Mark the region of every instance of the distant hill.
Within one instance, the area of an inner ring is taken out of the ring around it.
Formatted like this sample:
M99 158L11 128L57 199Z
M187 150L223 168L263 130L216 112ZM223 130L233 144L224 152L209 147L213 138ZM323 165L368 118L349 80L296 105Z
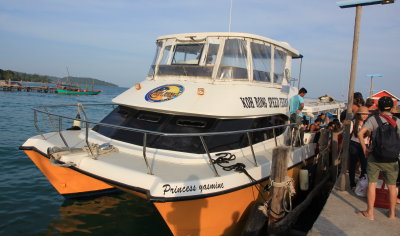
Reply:
M0 69L0 80L22 81L31 82L52 83L56 83L57 81L69 83L70 82L75 85L77 83L81 86L89 86L89 88L92 84L95 86L109 86L118 87L118 85L100 80L92 78L78 77L70 77L70 81L69 82L67 77L59 78L61 77L49 76L45 75L31 74L9 70L4 70Z
M88 86L88 87L92 86L92 83L95 86L103 86L118 87L118 85L111 83L107 82L92 78L80 77L65 77L61 78L53 77L50 79L54 82L53 83L59 82L57 81L63 82L68 84L69 82L75 85L77 84L82 87Z

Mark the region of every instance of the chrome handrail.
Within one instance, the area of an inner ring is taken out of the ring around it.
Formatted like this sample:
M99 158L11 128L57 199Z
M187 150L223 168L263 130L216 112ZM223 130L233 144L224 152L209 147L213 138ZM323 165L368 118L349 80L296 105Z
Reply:
M62 134L62 119L63 118L59 117L59 127L58 132L63 142L68 149L69 149L69 146L64 137Z
M50 115L48 115L48 117L52 126L54 131L56 132L57 129L56 128L54 121ZM47 107L46 106L45 108L44 108L47 113L48 111Z
M206 144L203 136L199 136L200 139L204 149L205 149L206 152L209 159L209 161L212 166L216 177L219 177L218 171L217 171L212 158L211 157L210 153Z
M89 128L90 126L88 122L87 123L88 119L85 109L84 109L82 104L78 103L77 105L78 109L78 114L81 110L84 115L85 125L85 141L89 150L90 153L93 159L97 159L97 157L93 150L91 145L90 144L88 139L89 133Z
M44 140L46 140L45 136L43 134L40 129L38 125L37 115L37 111L35 109L34 114L34 125L39 134L41 135Z
M256 166L258 166L257 161L255 156L255 152L254 151L252 142L250 133L248 132L246 132L248 140L251 150L253 158L255 165Z
M59 134L66 146L69 147L61 133L62 119L80 121L85 123L85 140L92 158L97 159L88 140L90 124L134 132L142 133L144 135L143 144L143 157L149 174L153 174L149 165L146 154L147 140L147 135L153 135L169 137L191 137L195 136L199 137L211 165L216 176L219 176L216 168L203 136L231 135L236 134L242 134L246 133L249 142L255 166L258 166L252 142L250 133L269 130L272 128L276 147L277 143L275 129L280 128L286 128L297 124L286 124L274 126L260 128L240 130L230 131L211 132L189 133L167 133L147 130L116 125L98 122L88 121L86 112L82 104L73 105L69 104L70 105L59 105L39 106L33 107L35 118L35 126L37 130L41 135L45 140L45 138L37 124L37 112L45 114L50 118L52 116L59 117ZM50 107L54 108L57 107L69 107L76 106L78 107L78 112L81 111L84 115L84 119L80 119L63 115L52 113L46 109ZM117 104L85 104L86 108L88 106L114 106ZM44 112L41 108L45 109Z
M147 167L148 173L148 174L153 175L153 174L150 167L148 163L146 152L147 140L147 133L144 133L143 142L143 156Z

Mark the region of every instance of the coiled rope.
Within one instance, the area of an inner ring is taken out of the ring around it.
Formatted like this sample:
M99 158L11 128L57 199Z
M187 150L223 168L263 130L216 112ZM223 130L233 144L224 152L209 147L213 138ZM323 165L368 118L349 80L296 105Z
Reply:
M257 181L247 172L245 164L239 162L231 165L222 165L228 163L236 159L236 157L233 153L223 152L225 153L220 153L214 154L218 157L216 158L218 159L212 160L213 164L216 164L226 171L230 171L233 170L240 173L244 173L250 180L252 183L256 183ZM266 201L262 193L261 189L264 189L264 186L260 183L254 185L256 189L257 189L264 201ZM258 184L259 185L261 186L259 188Z

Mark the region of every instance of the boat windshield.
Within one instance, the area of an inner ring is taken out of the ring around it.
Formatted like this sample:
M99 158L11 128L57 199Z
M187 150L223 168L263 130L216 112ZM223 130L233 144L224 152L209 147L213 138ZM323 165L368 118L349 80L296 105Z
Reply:
M180 64L187 65L199 65L199 63L202 51L204 44L183 44L179 45L179 43L176 47L172 60L172 65L182 65Z
M211 77L215 60L216 54L218 50L218 45L209 47L207 55L208 60L206 64L201 64L201 59L203 54L205 43L197 43L195 44L176 44L174 48L171 45L165 46L160 57L162 57L158 66L157 76L184 76L207 77ZM154 64L152 67L154 68Z
M282 84L285 74L285 69L290 68L291 58L284 48L259 40L254 40L247 38L209 37L197 40L193 39L188 41L169 38L157 41L157 47L156 54L149 72L148 76L155 77L169 76L180 77L195 77L225 80L248 80L278 84Z

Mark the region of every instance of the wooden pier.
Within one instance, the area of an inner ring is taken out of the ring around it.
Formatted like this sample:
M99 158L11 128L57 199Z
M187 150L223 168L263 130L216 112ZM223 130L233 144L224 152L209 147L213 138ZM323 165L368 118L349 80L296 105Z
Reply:
M334 189L330 195L320 215L314 224L312 229L308 234L308 236L330 235L352 235L356 236L363 235L400 235L400 204L396 204L396 211L397 219L389 219L387 216L388 209L379 208L375 207L374 215L375 219L373 221L361 216L357 215L357 212L361 210L365 210L367 206L366 199L357 196L352 192L347 184L345 191Z
M0 91L6 91L13 92L11 91L18 92L31 92L50 93L55 93L56 91L56 87L46 86L41 86L19 85L1 84L0 85Z

